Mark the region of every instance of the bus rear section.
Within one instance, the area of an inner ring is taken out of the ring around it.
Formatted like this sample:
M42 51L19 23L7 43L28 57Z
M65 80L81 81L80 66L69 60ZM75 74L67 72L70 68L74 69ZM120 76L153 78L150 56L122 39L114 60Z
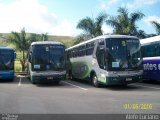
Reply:
M14 61L16 57L16 53L15 53L14 49L5 47L0 47L0 79L3 80L10 80L10 81L14 80Z
M31 82L34 83L46 83L51 82L58 83L62 80L64 80L66 76L65 63L65 51L64 53L65 48L63 44L58 42L45 41L43 42L36 42L32 43L28 55L29 62L28 66L28 70L30 77Z

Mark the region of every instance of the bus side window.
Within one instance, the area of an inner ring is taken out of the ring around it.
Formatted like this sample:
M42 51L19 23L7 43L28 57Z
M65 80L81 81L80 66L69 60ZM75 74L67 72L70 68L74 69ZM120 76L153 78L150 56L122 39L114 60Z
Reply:
M148 45L144 47L145 53L145 57L154 57L155 55L155 46L153 45Z
M96 43L92 42L91 43L87 43L86 46L86 55L91 55L92 54L94 49L94 44Z
M142 57L146 57L146 53L145 48L144 46L141 46L141 49Z
M105 69L106 71L107 67L107 57L106 59L107 56L104 48L100 49L101 48L98 48L97 53L96 53L99 66L101 69Z
M159 43L156 47L156 56L160 56L160 45Z

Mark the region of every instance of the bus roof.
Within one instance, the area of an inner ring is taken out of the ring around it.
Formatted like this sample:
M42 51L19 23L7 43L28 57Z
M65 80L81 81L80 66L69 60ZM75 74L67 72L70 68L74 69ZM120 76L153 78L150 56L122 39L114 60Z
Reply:
M0 50L3 50L1 49L6 50L15 50L12 48L4 46L0 46Z
M38 41L36 42L32 42L31 45L36 45L49 44L61 45L65 45L63 43L54 41Z
M69 48L65 49L68 50L74 48L87 43L94 41L98 39L107 38L131 38L138 39L138 38L134 36L124 35L101 35L103 36L99 36L92 39L86 41L78 44Z
M140 42L143 46L144 45L155 42L160 42L160 35L156 36L143 39L140 40Z

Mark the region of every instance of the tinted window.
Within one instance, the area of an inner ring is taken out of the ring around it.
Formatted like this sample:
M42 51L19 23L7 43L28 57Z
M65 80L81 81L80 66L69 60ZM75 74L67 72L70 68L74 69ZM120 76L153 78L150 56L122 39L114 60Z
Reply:
M146 57L154 57L155 55L155 50L156 52L155 45L153 44L151 45L149 45L143 46L143 56Z
M64 60L65 59L64 56L64 46L56 45L36 45L32 46L32 69L35 70L39 71L44 70L55 70L64 69L65 65Z
M89 55L93 54L94 46L94 42L90 42L92 43L87 43L86 46L86 55Z
M11 50L0 50L0 70L13 70L14 68L14 52Z
M109 66L110 70L120 70L131 69L135 69L133 68L137 69L137 67L141 69L142 65L142 60L141 53L140 44L138 39L121 38L109 38L111 39L106 39L106 46L108 50Z
M156 49L156 56L160 56L160 44L157 44Z

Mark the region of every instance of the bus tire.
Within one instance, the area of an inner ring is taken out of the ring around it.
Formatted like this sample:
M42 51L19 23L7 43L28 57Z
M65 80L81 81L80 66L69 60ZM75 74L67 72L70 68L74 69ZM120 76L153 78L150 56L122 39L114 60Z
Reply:
M32 81L31 80L32 84L36 84L36 82Z
M30 78L30 80L32 84L36 84L37 83Z
M100 87L100 84L98 82L97 77L95 73L93 73L91 77L91 81L93 85L93 86L98 87Z
M8 79L9 82L13 82L14 81L14 77L13 79Z
M54 81L55 86L56 85L59 85L60 83L60 81Z

